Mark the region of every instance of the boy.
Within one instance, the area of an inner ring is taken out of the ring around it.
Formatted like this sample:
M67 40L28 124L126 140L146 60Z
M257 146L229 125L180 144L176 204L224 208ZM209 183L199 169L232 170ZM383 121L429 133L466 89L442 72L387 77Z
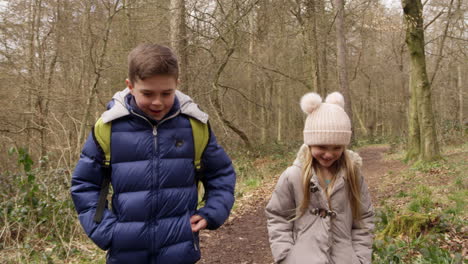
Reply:
M226 220L234 202L235 173L230 160L224 151L217 143L214 135L211 131L208 143L202 157L203 173L202 181L205 187L205 206L197 210L197 190L194 163L194 141L189 116L206 124L208 116L197 108L189 97L176 90L178 82L178 68L177 59L169 48L154 44L141 44L131 51L128 58L129 66L129 77L126 81L128 89L116 94L109 110L104 113L101 118L104 123L111 122L111 182L114 193L112 199L112 211L106 208L103 212L101 221L94 220L103 178L102 166L103 152L92 134L88 137L72 178L71 194L82 226L87 234L101 249L108 250L106 263L194 263L200 259L199 239L198 232L202 229L216 229Z

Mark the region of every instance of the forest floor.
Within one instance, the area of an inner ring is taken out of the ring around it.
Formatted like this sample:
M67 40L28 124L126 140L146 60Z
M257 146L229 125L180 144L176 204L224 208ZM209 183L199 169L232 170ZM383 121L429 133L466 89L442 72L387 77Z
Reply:
M279 174L278 174L264 180L261 186L248 195L241 198L236 201L237 205L231 216L225 224L219 229L215 231L202 231L200 235L201 241L202 258L200 262L205 264L212 263L261 264L268 264L273 263L269 246L264 209L278 180ZM397 160L387 160L383 158L384 154L389 151L389 146L384 146L374 145L359 149L358 152L363 159L363 174L369 186L374 205L379 203L379 201L395 193L399 186L392 184L383 186L382 183L387 182L382 178L397 174L408 166Z

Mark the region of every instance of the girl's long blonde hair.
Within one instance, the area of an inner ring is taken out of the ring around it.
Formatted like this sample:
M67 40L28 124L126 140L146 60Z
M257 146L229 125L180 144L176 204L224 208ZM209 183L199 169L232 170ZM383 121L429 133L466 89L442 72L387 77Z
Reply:
M326 191L327 198L329 199L334 182L336 178L336 175L343 167L346 171L346 175L345 179L349 187L349 195L352 211L353 219L358 220L361 218L361 194L359 186L359 174L358 169L350 158L345 148L341 156L333 165L331 170L334 175L333 179ZM308 208L310 201L310 183L312 175L312 168L317 172L317 161L313 158L309 145L306 149L302 169L303 188L304 196L300 205L299 206L299 215L294 218L296 219L302 216Z

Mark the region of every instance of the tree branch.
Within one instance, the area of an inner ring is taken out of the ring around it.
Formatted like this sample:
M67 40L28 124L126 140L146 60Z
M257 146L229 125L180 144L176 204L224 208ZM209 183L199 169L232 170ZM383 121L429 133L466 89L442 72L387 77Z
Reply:
M438 58L437 56L436 64L434 70L434 71L430 80L431 88L432 90L432 84L435 78L441 63L443 56L443 51L445 44L445 43L447 36L448 30L450 23L451 17L452 11L451 13L453 2L455 0L451 0L450 3L447 15L447 21L444 30L440 46L439 47Z
M445 11L440 11L442 12L438 12L440 13L434 17L429 23L424 26L424 30L425 30L440 17L444 12Z
M255 66L264 70L270 71L278 74L282 76L300 83L305 86L308 90L312 90L312 86L305 81L291 76L278 70L269 68L262 65L258 65L250 61L246 62L249 63Z
M260 104L259 104L252 100L247 97L243 92L236 88L218 83L218 87L219 86L223 88L232 90L238 93L247 101L259 107L265 108L264 107L264 106Z

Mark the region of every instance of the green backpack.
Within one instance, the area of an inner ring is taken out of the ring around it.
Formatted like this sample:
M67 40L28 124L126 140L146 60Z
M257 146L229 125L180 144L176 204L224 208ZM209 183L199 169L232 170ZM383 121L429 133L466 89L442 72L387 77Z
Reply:
M98 147L104 155L104 159L102 162L103 181L101 187L98 203L94 217L94 222L99 223L102 221L103 214L108 196L111 179L111 151L110 147L111 133L111 122L104 123L100 117L95 124L92 131L93 137ZM194 118L190 117L189 118L192 129L194 144L194 158L193 163L195 168L196 182L198 186L198 200L200 203L204 198L203 192L204 194L203 185L201 184L202 172L202 166L201 162L202 156L208 144L210 135L209 132L209 125L202 122Z

